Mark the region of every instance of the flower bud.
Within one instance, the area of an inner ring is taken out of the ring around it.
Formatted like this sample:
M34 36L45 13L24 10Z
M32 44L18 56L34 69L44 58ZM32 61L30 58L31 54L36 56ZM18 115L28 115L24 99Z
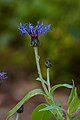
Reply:
M23 104L17 111L17 113L22 113L24 109L24 108Z
M45 66L46 68L50 68L52 65L52 63L50 59L46 59L45 62Z

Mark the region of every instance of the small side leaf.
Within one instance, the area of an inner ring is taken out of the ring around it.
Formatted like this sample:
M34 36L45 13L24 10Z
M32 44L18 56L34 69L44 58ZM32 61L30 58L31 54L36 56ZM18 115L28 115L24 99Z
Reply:
M9 119L21 106L32 97L36 95L45 95L43 91L40 89L37 89L33 90L26 94L20 102L13 108L8 112L8 115L6 120L10 120Z
M36 78L37 81L41 81L47 85L47 82L45 80L38 77L39 78Z
M72 85L68 84L59 84L54 86L53 86L50 91L51 95L57 88L61 87L72 88Z
M57 109L61 110L65 110L60 107L55 105L46 105L46 107L38 111L44 111Z
M36 107L32 114L32 120L51 120L52 114L50 111L40 111L40 110L45 108L46 106L46 104L40 104L40 105Z

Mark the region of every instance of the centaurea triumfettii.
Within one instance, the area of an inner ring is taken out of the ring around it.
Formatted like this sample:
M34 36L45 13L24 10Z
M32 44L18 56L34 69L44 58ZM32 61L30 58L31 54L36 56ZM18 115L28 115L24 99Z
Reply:
M39 36L43 33L45 34L50 28L51 26L51 24L50 24L46 26L45 26L43 22L42 23L38 22L37 21L37 26L33 26L30 22L28 23L26 23L22 25L22 23L20 23L19 27L18 25L18 29L19 29L21 34L27 34L31 36L31 46L35 47L39 46L40 43L38 37Z

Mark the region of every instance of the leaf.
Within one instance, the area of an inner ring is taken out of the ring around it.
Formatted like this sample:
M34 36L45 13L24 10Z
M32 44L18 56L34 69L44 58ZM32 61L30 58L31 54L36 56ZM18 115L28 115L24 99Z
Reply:
M73 82L73 86L68 100L68 106L69 106L71 102L74 97L75 89L74 80Z
M78 107L80 106L80 99L79 101L76 97L71 103L69 107L69 113L73 114L74 113L75 113L77 109L78 111Z
M36 78L37 81L41 81L47 85L47 82L45 80L38 77L39 78Z
M42 109L38 110L41 111L50 111L54 116L57 120L64 120L64 117L62 111L63 111L65 110L60 107L55 105L47 105L46 103L46 107Z
M71 114L75 113L76 111L76 109L77 111L80 106L80 99L78 97L77 92L77 88L75 87L74 86L71 93L72 97L71 95L70 98L68 105L68 113Z
M56 109L63 110L65 110L60 107L55 105L46 105L46 107L38 111L44 111Z
M46 107L46 104L40 104L40 105L36 107L32 114L32 120L51 120L52 114L50 111L40 111L40 109L42 109Z
M50 91L51 95L55 90L56 89L60 87L72 88L72 85L66 84L59 84L54 86L53 86Z
M26 94L18 104L8 112L8 115L6 120L10 120L9 119L21 106L32 97L36 95L45 95L43 91L40 89L36 89L34 90L33 90Z
M55 108L57 109L51 110L50 110L56 119L57 120L65 120L64 115L62 111L62 110Z

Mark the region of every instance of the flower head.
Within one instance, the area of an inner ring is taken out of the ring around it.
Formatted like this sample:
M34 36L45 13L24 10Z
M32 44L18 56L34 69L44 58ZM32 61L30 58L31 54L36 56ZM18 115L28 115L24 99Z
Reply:
M37 26L33 26L30 22L25 24L21 25L23 24L21 22L18 28L19 29L21 34L27 34L31 36L31 46L39 46L39 43L38 36L40 36L43 32L44 34L50 29L51 25L52 24L50 24L46 26L45 26L43 22L42 23L38 22L37 21Z
M43 32L44 34L50 29L51 25L52 24L50 24L46 26L45 27L43 21L42 23L38 22L37 21L37 26L34 27L30 22L25 24L21 25L23 24L21 22L19 26L18 25L18 29L19 29L21 34L27 34L31 36L36 36L37 35L38 36L42 34Z
M2 79L4 79L9 78L5 75L8 73L4 72L0 72L0 78Z

